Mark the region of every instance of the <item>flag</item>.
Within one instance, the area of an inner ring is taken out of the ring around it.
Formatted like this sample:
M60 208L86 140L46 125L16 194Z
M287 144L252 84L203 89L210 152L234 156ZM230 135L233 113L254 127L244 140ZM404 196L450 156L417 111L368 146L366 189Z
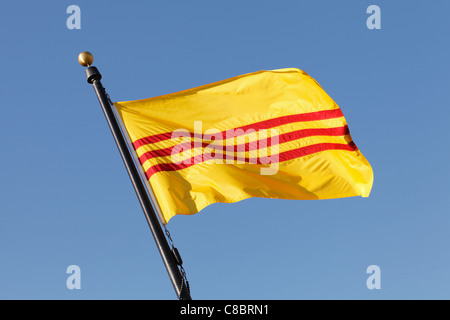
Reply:
M259 71L183 91L147 99L114 103L116 112L142 170L144 178L160 209L164 225L176 214L194 214L213 203L231 203L252 197L306 200L338 198L356 196L368 197L373 184L373 173L370 165L352 140L346 121L341 110L316 81L305 72L294 68L266 71Z

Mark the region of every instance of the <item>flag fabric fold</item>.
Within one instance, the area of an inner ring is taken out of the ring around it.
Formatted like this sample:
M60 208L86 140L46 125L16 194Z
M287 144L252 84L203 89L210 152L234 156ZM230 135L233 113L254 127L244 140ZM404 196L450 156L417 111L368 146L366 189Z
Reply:
M195 214L210 204L218 202L231 203L252 197L307 200L338 198L354 196L369 196L373 181L372 168L351 138L348 126L341 110L315 80L303 71L293 68L268 71L260 71L175 93L147 99L115 103L115 108L148 183L160 209L164 225L176 214Z

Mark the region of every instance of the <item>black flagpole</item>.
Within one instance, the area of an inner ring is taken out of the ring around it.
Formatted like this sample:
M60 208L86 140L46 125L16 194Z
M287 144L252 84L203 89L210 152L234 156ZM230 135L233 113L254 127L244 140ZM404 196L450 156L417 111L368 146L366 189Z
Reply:
M152 233L164 263L177 295L180 300L191 300L190 293L178 266L175 255L179 252L172 252L160 224L139 173L134 163L133 158L122 135L121 130L111 107L110 101L101 82L101 75L97 68L92 66L93 58L89 52L84 52L79 55L79 61L82 66L87 66L86 75L88 83L93 84L93 86L120 153L139 200Z

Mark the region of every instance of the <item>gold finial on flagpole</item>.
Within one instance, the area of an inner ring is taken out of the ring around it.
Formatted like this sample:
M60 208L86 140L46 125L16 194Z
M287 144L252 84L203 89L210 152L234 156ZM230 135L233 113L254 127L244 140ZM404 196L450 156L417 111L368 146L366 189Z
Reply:
M85 67L90 67L92 64L94 59L92 54L90 52L86 51L81 53L80 53L78 57L78 61L80 64L81 65Z

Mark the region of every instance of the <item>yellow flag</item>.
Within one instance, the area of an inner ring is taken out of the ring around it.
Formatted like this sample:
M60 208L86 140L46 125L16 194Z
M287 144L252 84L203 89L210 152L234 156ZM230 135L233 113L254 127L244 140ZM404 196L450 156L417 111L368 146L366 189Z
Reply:
M148 99L115 103L116 110L142 167L142 171L157 202L164 223L177 214L194 214L210 204L218 202L230 203L253 197L308 200L359 196L367 197L372 187L373 175L371 166L353 142L345 119L340 109L315 80L299 69L290 68L276 70L254 72L222 81L175 93Z

